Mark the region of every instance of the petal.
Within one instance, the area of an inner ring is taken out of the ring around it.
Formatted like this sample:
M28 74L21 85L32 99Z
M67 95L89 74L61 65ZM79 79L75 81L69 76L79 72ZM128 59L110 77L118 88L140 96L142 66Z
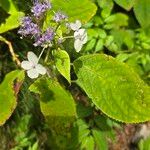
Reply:
M86 30L84 29L79 29L79 31L78 31L80 35L84 35L86 32Z
M29 62L33 63L33 65L36 65L38 62L38 57L31 51L30 50L27 54L27 59L28 57Z
M28 61L23 61L21 62L21 66L24 70L28 70L32 68L32 63L31 63Z
M74 32L74 38L77 39L82 39L87 33L85 29L79 29L79 30Z
M36 69L37 72L42 75L46 74L46 68L44 67L40 64L38 64L35 69Z
M84 44L87 42L88 38L87 33L85 33L83 37L82 42Z
M40 75L39 74L35 68L33 69L31 69L27 71L28 78L29 77L32 79L36 78Z
M75 31L79 30L79 29L81 26L81 22L78 20L77 19L75 23L70 23L70 25L71 29Z
M81 49L83 45L82 40L81 42L78 38L77 41L76 39L74 43L74 47L77 53L78 52L81 50Z

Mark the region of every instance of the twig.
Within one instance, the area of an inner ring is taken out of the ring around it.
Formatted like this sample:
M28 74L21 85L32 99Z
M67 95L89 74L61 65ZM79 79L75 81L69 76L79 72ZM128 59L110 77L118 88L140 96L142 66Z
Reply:
M20 65L21 64L19 59L18 58L18 57L15 53L12 46L11 42L6 40L6 39L0 36L0 41L2 41L7 44L10 52L12 56L13 61L16 62L16 63L19 67Z

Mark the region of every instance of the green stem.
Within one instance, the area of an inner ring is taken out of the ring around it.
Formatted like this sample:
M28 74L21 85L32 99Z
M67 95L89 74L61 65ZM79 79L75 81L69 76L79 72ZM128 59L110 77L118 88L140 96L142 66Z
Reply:
M47 47L44 47L41 52L38 58L38 62L39 61L43 53L46 48Z

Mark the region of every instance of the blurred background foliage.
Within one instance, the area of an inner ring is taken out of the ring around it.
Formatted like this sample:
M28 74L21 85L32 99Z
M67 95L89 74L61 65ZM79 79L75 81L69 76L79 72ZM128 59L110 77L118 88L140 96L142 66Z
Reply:
M71 141L69 141L63 136L54 136L48 126L44 121L44 118L40 111L40 108L37 96L30 93L28 89L31 83L30 79L26 79L19 94L18 101L18 106L11 117L4 126L0 127L0 150L43 150L68 149L105 150L120 150L123 148L131 149L132 145L132 138L135 132L136 127L134 124L131 128L125 124L119 123L114 120L110 119L101 113L83 93L80 93L81 89L75 88L73 83L69 88L76 100L80 98L80 104L77 100L77 113L78 119L74 123L69 136ZM130 1L122 0L94 0L91 2L95 3L97 10L95 14L84 26L87 30L88 34L88 43L85 45L80 54L71 54L72 61L76 55L83 55L92 53L102 53L111 55L119 61L126 63L135 69L135 70L147 84L150 84L150 15L150 0L134 0ZM18 1L20 0L0 0L0 32L1 36L11 43L14 50L22 61L25 57L28 50L37 51L32 44L32 40L26 38L22 40L17 33L19 25L19 18L25 14L28 14L33 2L26 0ZM0 82L3 80L5 75L12 70L18 68L16 64L13 60L6 41L0 38ZM141 150L150 150L150 139L142 140L133 146ZM82 1L77 0L79 7ZM125 132L126 130L131 131L130 134ZM69 51L73 49L69 47Z

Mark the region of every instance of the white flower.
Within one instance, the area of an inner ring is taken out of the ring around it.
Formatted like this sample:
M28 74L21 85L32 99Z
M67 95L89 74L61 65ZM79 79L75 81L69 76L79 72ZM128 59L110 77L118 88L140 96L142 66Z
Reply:
M77 19L75 23L70 23L70 26L73 31L75 31L74 34L75 42L74 43L74 47L76 51L77 52L78 52L82 49L83 45L87 42L87 33L85 29L80 29L81 27L81 22L78 20Z
M74 47L77 52L79 52L83 46L87 41L87 33L85 29L79 29L79 30L74 32L74 39L75 37Z
M39 61L37 56L32 52L31 51L27 53L27 55L28 61L22 61L21 66L23 69L27 71L28 78L29 77L32 79L36 78L40 75L39 74L43 75L46 74L46 68L44 67L40 64L38 64L38 60Z
M75 23L70 23L70 26L73 31L76 31L80 29L81 27L81 22L78 20L77 19Z

